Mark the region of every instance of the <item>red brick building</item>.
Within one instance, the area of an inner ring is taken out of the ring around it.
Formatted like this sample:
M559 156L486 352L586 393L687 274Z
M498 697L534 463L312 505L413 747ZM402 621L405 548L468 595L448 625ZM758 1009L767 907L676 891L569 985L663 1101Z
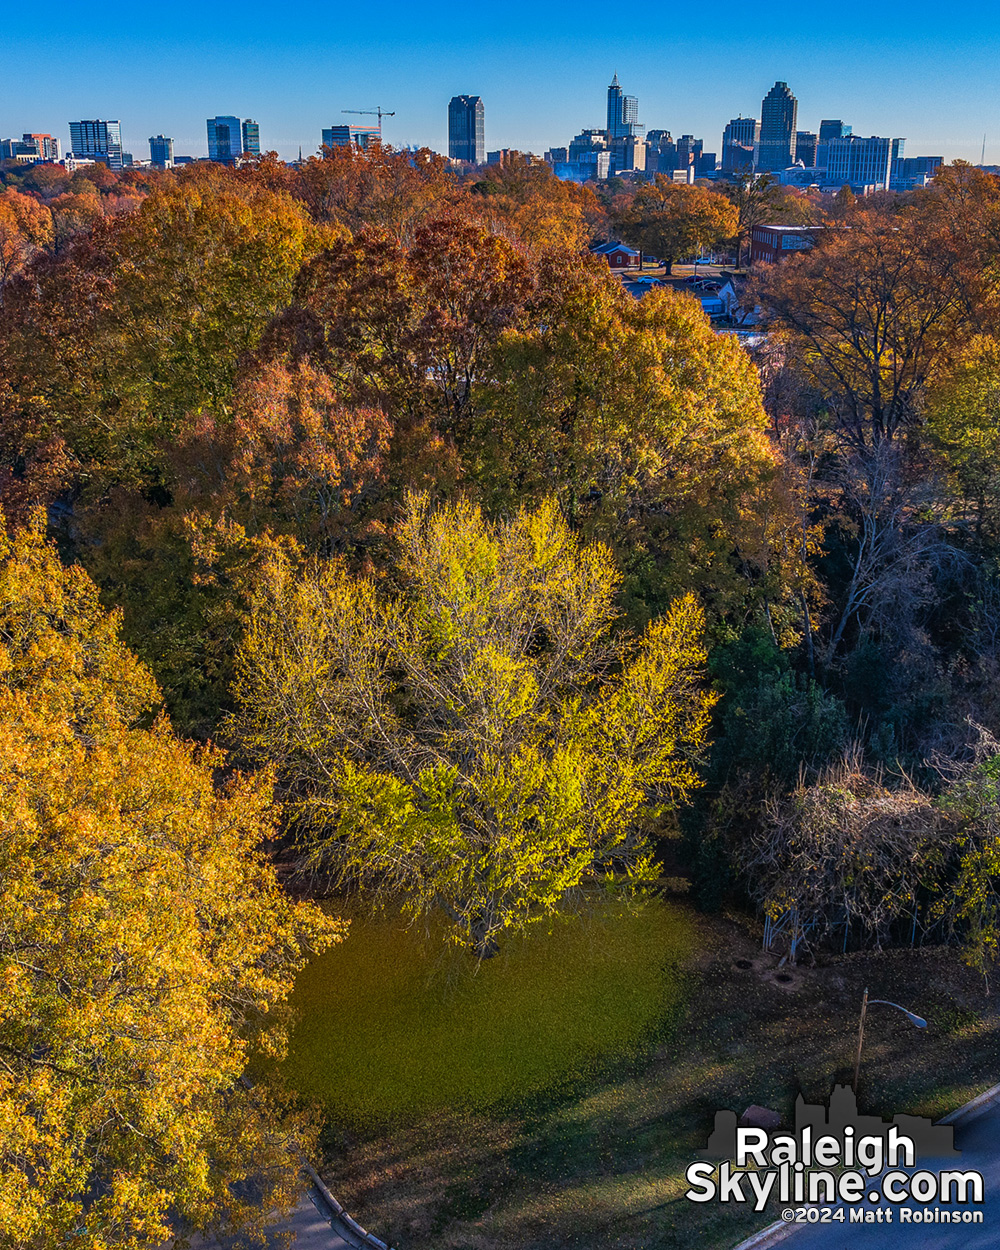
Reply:
M794 253L810 249L814 244L818 236L826 227L820 226L759 225L752 229L750 247L750 263L776 263Z
M603 256L607 261L611 269L615 271L634 269L641 270L643 260L641 251L637 251L621 243L613 242L595 246L591 248L593 254Z

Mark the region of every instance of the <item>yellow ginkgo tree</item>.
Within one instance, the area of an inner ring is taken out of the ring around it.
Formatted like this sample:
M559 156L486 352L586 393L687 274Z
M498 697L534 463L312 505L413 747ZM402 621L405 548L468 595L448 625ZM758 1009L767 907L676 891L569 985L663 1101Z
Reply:
M424 497L411 497L399 530L398 594L384 593L371 579L353 577L337 559L312 562L304 570L277 558L260 585L237 660L236 701L230 729L251 756L276 766L316 867L398 899L413 915L440 910L449 920L453 937L483 957L495 952L500 934L562 909L588 884L642 881L656 875L648 834L696 786L696 763L706 739L713 696L701 687L703 614L693 597L681 598L637 640L616 629L615 598L620 579L606 546L579 542L552 502L495 525L465 501L432 509Z
M220 788L216 783L222 753L181 742L153 712L160 699L154 680L120 641L117 617L102 610L94 584L80 568L65 568L41 535L41 522L0 541L0 1242L6 1250L145 1248L187 1230L253 1226L294 1193L299 1160L289 1149L304 1127L266 1080L243 1080L253 1055L281 1052L283 1004L309 947L322 949L341 932L313 906L292 903L261 851L276 822L271 779L232 777Z

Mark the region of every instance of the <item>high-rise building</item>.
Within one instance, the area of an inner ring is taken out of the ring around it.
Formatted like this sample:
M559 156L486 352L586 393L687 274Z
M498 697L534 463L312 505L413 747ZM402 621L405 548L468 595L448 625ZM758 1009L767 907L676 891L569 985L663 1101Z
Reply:
M607 132L599 129L585 129L571 140L568 151L568 158L570 162L576 162L588 159L590 152L604 152L608 150L608 139Z
M207 120L209 159L222 163L228 163L244 157L258 156L260 151L259 126L253 119L242 120L235 116L218 115Z
M943 158L939 156L929 157L904 157L900 155L894 160L890 176L890 190L903 191L926 185L931 182L943 164Z
M647 148L645 139L641 135L627 134L614 139L611 146L613 173L618 173L630 171L644 171L646 167L646 160Z
M625 95L622 100L621 118L623 127L627 130L628 133L632 133L632 128L637 128L641 129L638 122L638 98L635 96Z
M478 165L484 164L486 157L484 111L483 103L480 96L460 95L450 99L448 110L449 156L453 160L465 161Z
M853 127L844 124L840 119L835 120L821 120L818 136L818 142L827 143L832 139L845 137L850 135Z
M760 136L760 124L758 119L740 117L730 120L723 132L722 145L722 171L729 173L750 172L754 166L758 141Z
M242 156L260 156L259 124L252 119L245 119L241 124L242 146Z
M60 157L60 144L58 139L50 134L42 133L24 133L22 137L22 144L32 149L41 161L52 162L58 161Z
M676 143L677 167L682 169L691 166L697 168L703 152L703 141L688 134L680 136Z
M621 133L624 95L616 72L607 91L607 131L609 138L614 139Z
M801 162L807 169L815 167L818 142L817 133L804 131L796 131L796 160Z
M21 140L8 139L0 141L0 159L11 160L24 164L58 161L60 155L58 139L48 134L36 133L24 133Z
M212 161L225 162L238 158L242 153L242 128L240 119L234 116L220 115L207 119L208 156Z
M380 126L374 125L338 124L322 130L322 146L331 148L353 146L366 150L371 145L381 142L381 133Z
M866 138L849 135L829 140L826 182L838 186L848 185L860 192L870 187L879 190L888 190L893 166L903 155L905 139L893 139L876 136Z
M763 172L782 170L794 164L796 157L796 138L797 100L784 81L777 81L763 100L756 169Z
M603 180L611 175L611 155L606 131L599 129L586 129L572 139L568 148L568 162L554 162L554 171L559 178L585 181L590 180Z
M653 129L648 132L647 139L647 171L654 173L672 174L678 167L677 148L669 130Z
M625 95L616 72L607 92L607 132L610 140L639 136L644 128L638 122L638 97Z
M122 166L121 126L119 120L98 120L70 121L71 152L74 157L99 161L105 164L111 169L120 170Z
M638 121L638 97L625 95L616 72L607 92L607 135L611 152L612 173L645 169L647 148L642 135L644 128Z
M172 168L174 164L173 139L162 135L149 137L150 157L151 164L156 168L165 169Z
M852 126L844 124L841 120L831 120L827 119L821 121L818 135L817 147L814 162L815 167L819 169L826 169L828 164L829 144L832 140L850 136L852 132Z

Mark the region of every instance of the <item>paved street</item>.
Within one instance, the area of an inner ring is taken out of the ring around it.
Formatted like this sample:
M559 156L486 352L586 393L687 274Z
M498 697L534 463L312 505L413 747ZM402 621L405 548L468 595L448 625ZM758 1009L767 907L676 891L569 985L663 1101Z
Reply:
M894 1212L893 1224L845 1224L815 1225L798 1228L778 1245L789 1250L926 1250L996 1250L1000 1245L1000 1107L994 1107L955 1129L955 1144L962 1152L962 1158L942 1165L948 1170L977 1170L984 1175L985 1202L982 1208L985 1220L982 1224L934 1225L899 1223L898 1207ZM943 1211L956 1209L946 1204L910 1202L903 1204L917 1210L940 1205ZM926 1163L927 1170L936 1170L934 1163Z
M361 1241L348 1241L333 1229L329 1218L318 1210L312 1199L314 1192L311 1186L305 1192L298 1205L288 1218L276 1223L273 1230L275 1236L267 1241L268 1246L276 1248L278 1244L277 1234L294 1232L295 1238L292 1244L294 1250L356 1250ZM191 1242L192 1250L218 1250L218 1243L206 1241L196 1235ZM170 1243L164 1243L157 1250L166 1250ZM223 1242L223 1250L231 1243Z
M294 1250L352 1250L352 1244L345 1240L338 1233L334 1232L329 1219L318 1211L311 1198L312 1191L310 1187L303 1196L298 1206L288 1219L276 1226L275 1232L291 1230L295 1232Z

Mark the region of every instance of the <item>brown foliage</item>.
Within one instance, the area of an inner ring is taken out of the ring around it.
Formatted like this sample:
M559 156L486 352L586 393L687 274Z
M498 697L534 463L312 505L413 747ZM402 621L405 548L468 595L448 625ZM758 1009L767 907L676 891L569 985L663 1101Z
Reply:
M914 210L861 209L854 211L845 225L826 230L812 249L764 270L759 276L757 295L774 327L784 331L795 363L822 395L844 437L857 448L894 437L899 430L916 422L925 389L940 373L969 326L968 305L957 278L964 261L955 243Z
M898 777L891 789L881 774L867 771L856 751L826 771L811 785L802 780L789 797L772 800L752 839L741 847L739 857L752 893L769 914L776 917L789 908L797 908L800 925L815 924L815 937L820 937L845 917L858 924L878 942L885 937L888 925L901 914L912 912L921 886L933 881L942 856L944 825L929 796L917 789L906 775Z
M295 194L306 204L313 219L321 223L338 223L355 233L366 227L381 229L404 243L411 243L415 230L431 217L441 214L464 198L457 181L444 158L424 149L414 153L397 152L389 147L374 145L365 151L353 146L326 148L321 158L312 157L299 168L295 180Z
M146 479L156 465L158 441L175 433L189 413L229 403L239 355L253 347L272 316L287 304L302 258L317 248L324 236L289 197L239 180L230 171L211 166L173 179L142 201L136 212L116 198L69 194L52 201L57 237L80 200L95 217L90 233L74 237L58 256L41 256L9 287L0 318L0 368L9 385L3 410L4 436L14 455L61 436L95 481ZM120 215L104 217L105 205L129 209Z
M474 383L499 336L521 318L535 278L522 250L476 224L438 220L418 229L409 248L385 231L366 228L354 241L340 241L304 268L298 286L298 311L272 329L267 347L303 345L337 377L350 401L392 412L394 422L409 430L430 420L432 434L450 434L469 417Z
M470 212L492 232L524 245L536 253L559 252L569 255L578 255L605 223L605 216L593 188L558 180L548 164L515 152L502 166L488 166L484 176L471 185Z
M250 534L289 533L312 549L327 553L341 549L348 538L360 538L358 518L382 472L390 431L386 416L377 409L343 406L328 375L304 360L289 365L278 361L252 362L236 384L233 419L224 422L208 414L197 417L170 457L170 477L176 504L240 523Z

